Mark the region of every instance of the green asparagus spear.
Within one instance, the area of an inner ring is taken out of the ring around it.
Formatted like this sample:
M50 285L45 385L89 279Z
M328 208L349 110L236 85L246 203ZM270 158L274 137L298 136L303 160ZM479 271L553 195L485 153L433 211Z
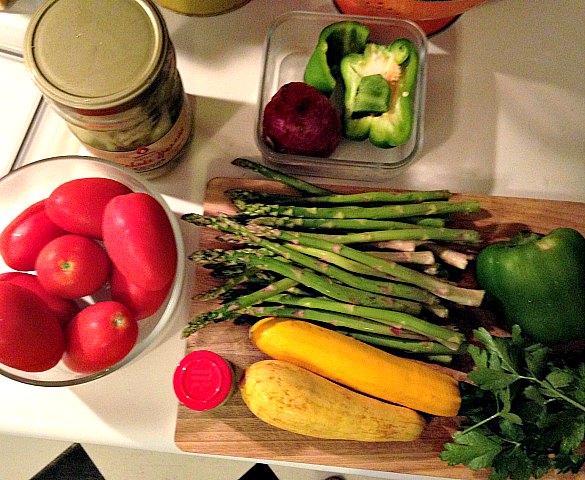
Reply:
M351 287L387 296L387 295L432 304L437 302L437 298L425 290L395 282L374 280L356 275L335 265L316 260L315 258L283 245L256 236L248 231L246 227L238 224L224 217L217 217L212 226L248 237L254 243L298 264L335 279ZM415 314L420 312L420 305L412 302L396 300L390 308ZM239 257L243 261L247 260L247 255L239 256L236 250L231 254Z
M323 261L335 265L348 272L343 273L330 268L327 273L341 281L349 279L346 283L374 293L380 293L420 302L430 311L442 317L447 317L447 309L443 307L437 311L439 298L427 291L414 286L399 283L373 282L369 278L348 276L354 274L382 278L386 280L396 280L390 276L358 262L354 261L331 252L301 245L290 243L278 250L284 255L289 255L285 249L290 249L321 260L314 265L319 271ZM245 265L247 255L266 256L275 256L276 253L266 248L250 248L226 250L218 249L200 250L191 254L188 258L203 265ZM430 252L377 252L373 254L386 257L393 254L402 257L408 256L407 260L422 263L426 263L409 257L419 254L424 254ZM245 274L246 267L241 267ZM387 290L392 287L392 291Z
M370 345L408 351L412 353L421 353L437 355L449 355L466 353L466 344L462 344L458 349L454 350L442 344L435 342L405 339L398 340L388 336L371 333L348 331L343 333L354 338Z
M423 306L423 310L425 310L431 313L435 316L439 318L448 318L449 314L449 312L448 308L444 305L440 304L436 304L432 305L424 304Z
M361 252L346 245L342 245L305 235L294 236L285 231L274 229L264 233L274 238L321 249L332 252L359 262L383 272L410 284L416 285L427 290L440 297L463 305L474 306L479 306L483 300L484 292L480 290L469 289L456 286L399 264L376 257L365 252ZM220 229L230 228L230 221L222 217L207 217L196 214L184 214L181 219L196 224L210 226ZM246 228L240 225L244 232Z
M425 241L411 240L387 240L389 241L369 242L367 247L371 249L389 250L407 252L413 252L422 245Z
M464 335L446 327L439 326L413 316L399 312L379 309L357 305L338 302L329 299L305 297L288 294L280 294L268 299L268 302L273 302L288 305L293 305L313 309L332 311L366 318L383 323L398 331L403 329L415 333L423 335L449 347L458 346L465 341Z
M304 254L295 249L291 249L287 246L275 244L275 248L285 257L298 264L330 277L343 283L351 287L378 294L391 296L428 304L433 304L438 302L438 298L425 290L414 287L393 281L389 281L375 280L354 274L327 262L316 260L312 257ZM401 311L408 311L412 313L420 312L418 303L414 305L410 302L399 302Z
M446 226L447 222L446 218L442 217L424 216L414 216L403 219L406 221L420 227L429 227L442 228Z
M298 195L279 194L253 190L233 188L234 189L229 189L224 192L227 197L233 202L235 200L243 200L247 202L274 203L294 203L306 197Z
M387 336L409 338L413 336L408 332L404 330L393 329L385 324L357 316L330 312L305 308L294 308L281 305L276 306L263 304L243 308L237 313L259 317L274 317L299 319L328 324L333 327L342 327ZM418 335L413 337L419 339Z
M332 252L324 250L291 243L286 243L287 248L292 249L317 258L359 275L364 275L396 281L396 278L365 265ZM434 264L434 255L430 252L425 252L377 251L369 253L398 263L429 264ZM436 303L439 299L427 292L428 298L436 298L432 303Z
M232 161L232 164L237 166L255 171L265 177L276 180L303 193L317 196L322 195L330 195L332 192L328 190L288 175L247 159L241 158L237 158Z
M404 300L351 287L335 282L330 278L319 274L309 269L298 267L291 263L287 263L268 257L261 258L257 257L249 257L250 265L254 267L271 271L295 280L305 286L337 300L344 302L384 309L399 311L416 315L421 311L422 307L420 303Z
M348 219L329 219L294 217L272 217L255 217L249 220L248 224L285 228L289 228L339 230L379 230L402 229L411 229L421 227L412 223L387 220L377 220L356 218Z
M453 242L461 242L473 244L479 243L480 239L479 232L469 229L461 229L439 228L426 227L422 228L374 231L333 235L324 233L321 237L330 242L341 244L365 243L400 240L439 240ZM308 234L292 231L289 232L292 236ZM309 234L313 236L317 235L313 233Z
M255 269L246 269L239 275L227 279L219 286L210 290L202 292L194 297L194 299L204 301L212 300L222 298L228 293L244 285L249 286L254 285L258 288L269 284L274 283L275 279L273 275L268 272Z
M448 316L446 307L439 305L440 299L435 295L419 287L409 285L398 282L398 288L396 285L397 278L368 266L337 254L333 252L297 244L287 243L286 248L298 251L310 256L315 257L361 276L361 282L368 281L364 276L381 278L395 282L393 295L399 297L421 302L425 308L443 318ZM393 261L398 261L407 263L424 264L428 264L430 260L428 252L371 252L373 255ZM423 255L420 259L413 257L417 257Z
M387 296L374 294L354 288L334 283L327 277L318 275L310 270L303 271L281 260L285 257L270 257L263 255L240 254L236 251L224 251L220 258L217 251L213 251L214 261L223 258L229 259L227 263L235 263L231 260L231 256L239 258L256 268L265 269L292 278L298 278L303 285L340 300L350 302L363 302L374 305L380 308L393 309L414 314L420 313L422 306L418 303L398 299ZM200 251L198 255L192 254L191 258L206 257L204 251Z
M211 323L229 320L239 316L238 311L243 308L249 306L259 303L275 295L283 292L297 285L299 283L293 279L287 278L283 278L270 285L250 294L242 296L215 309L197 316L191 319L183 331L183 337L187 337L194 333L198 330Z
M383 219L403 218L418 215L433 215L449 213L475 213L481 209L478 201L472 200L455 202L445 201L426 202L414 204L386 205L375 207L351 206L325 207L308 207L289 205L250 203L235 199L234 204L240 212L248 215L265 216L281 216L315 218L329 218L346 219L350 218Z
M423 248L427 248L431 251L442 260L446 263L462 270L466 269L469 261L473 259L473 255L458 251L443 245L441 245L434 243L426 243Z
M292 236L287 232L275 229L274 236L283 240L295 241L300 244L330 251L377 269L407 283L413 284L425 289L442 298L467 306L479 306L483 300L485 291L481 290L459 287L394 262L388 261L347 246L308 236Z
M263 255L268 254L268 251L255 248L243 248L241 249L228 250L222 249L204 249L198 250L188 255L188 259L203 266L215 264L221 264L222 267L240 264L242 263L242 258L248 255Z
M433 265L435 262L435 257L433 253L429 251L370 251L367 252L375 256L398 263L410 263L420 265Z
M407 267L388 260L378 258L374 255L351 248L343 245L320 241L309 237L298 238L299 244L310 246L317 248L322 248L358 262L362 263L389 275L400 281L415 285L427 290L437 296L463 305L472 306L479 306L483 299L484 291L460 287L434 277L431 275L427 275ZM280 238L285 238L286 232L277 231Z
M451 193L446 190L418 191L391 192L377 191L349 194L340 194L322 195L310 197L289 196L239 189L231 189L226 192L228 196L232 201L241 200L247 203L261 201L260 203L272 203L302 205L323 205L330 204L345 205L382 203L389 204L417 203L434 200L447 200L451 197Z

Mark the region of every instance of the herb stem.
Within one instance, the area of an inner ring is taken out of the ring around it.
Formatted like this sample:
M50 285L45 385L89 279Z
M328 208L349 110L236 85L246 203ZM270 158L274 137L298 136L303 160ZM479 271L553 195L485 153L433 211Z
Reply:
M572 406L585 413L585 405L582 404L562 393L546 382L532 377L520 377L522 378L533 381L537 383L543 388L553 393L555 398L559 398L563 400L572 405Z
M461 432L461 435L464 435L486 424L502 415L503 411L499 411L471 426L467 428Z
M512 372L518 376L518 379L526 380L527 381L537 383L541 387L546 390L552 393L553 398L561 399L572 405L574 407L584 412L585 412L585 405L584 405L569 397L562 393L549 383L541 380L533 376L526 376L518 374L510 365L506 363Z

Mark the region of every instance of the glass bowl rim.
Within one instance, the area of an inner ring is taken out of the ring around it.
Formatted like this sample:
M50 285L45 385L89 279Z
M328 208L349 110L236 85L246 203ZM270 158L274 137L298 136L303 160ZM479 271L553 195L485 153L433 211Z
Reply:
M3 365L0 364L0 375L23 384L45 387L64 387L84 384L105 376L136 360L144 352L154 344L156 339L164 330L170 322L182 296L182 292L185 281L184 243L179 224L174 213L162 195L143 178L136 173L126 168L111 162L99 158L80 155L61 155L42 159L24 165L12 170L6 175L0 179L0 189L6 183L12 180L16 175L20 175L40 164L55 162L61 162L69 160L81 160L115 170L123 176L128 176L136 183L140 185L144 192L154 197L163 208L171 224L177 250L177 262L175 275L168 299L165 304L164 310L153 329L138 343L134 347L132 351L121 360L112 366L100 371L75 378L64 380L42 380L27 378L3 369Z

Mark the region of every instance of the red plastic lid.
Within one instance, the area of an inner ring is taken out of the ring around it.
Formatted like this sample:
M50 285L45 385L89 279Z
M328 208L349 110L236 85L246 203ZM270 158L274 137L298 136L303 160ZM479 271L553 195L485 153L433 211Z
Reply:
M228 362L216 353L205 350L193 351L185 356L177 366L173 378L173 386L178 399L182 404L191 409L201 411L213 409L222 403L231 393L233 382L233 372Z

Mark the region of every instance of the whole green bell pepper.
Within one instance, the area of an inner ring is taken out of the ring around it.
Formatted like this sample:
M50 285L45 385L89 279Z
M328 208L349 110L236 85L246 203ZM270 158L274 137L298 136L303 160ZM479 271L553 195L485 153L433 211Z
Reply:
M556 228L547 235L524 232L507 241L493 243L480 251L476 264L476 274L479 285L486 291L486 300L494 305L497 311L503 315L509 327L517 323L524 332L535 340L545 344L555 344L585 338L585 238L576 230L569 228Z
M369 27L356 21L340 21L325 27L320 33L317 44L309 59L304 72L304 82L316 88L328 96L332 94L340 77L339 68L342 58L349 53L363 52L369 35Z
M399 39L386 46L369 43L362 54L348 54L341 60L341 74L346 88L344 102L344 135L351 140L364 140L368 138L372 144L385 149L403 144L410 138L414 121L414 90L416 86L419 60L417 50L413 43L407 39ZM388 108L384 111L379 110L377 104L370 112L363 108L363 98L381 97L379 93L372 94L371 85L379 89L380 84L372 81L374 76L381 76L386 81L390 96Z

